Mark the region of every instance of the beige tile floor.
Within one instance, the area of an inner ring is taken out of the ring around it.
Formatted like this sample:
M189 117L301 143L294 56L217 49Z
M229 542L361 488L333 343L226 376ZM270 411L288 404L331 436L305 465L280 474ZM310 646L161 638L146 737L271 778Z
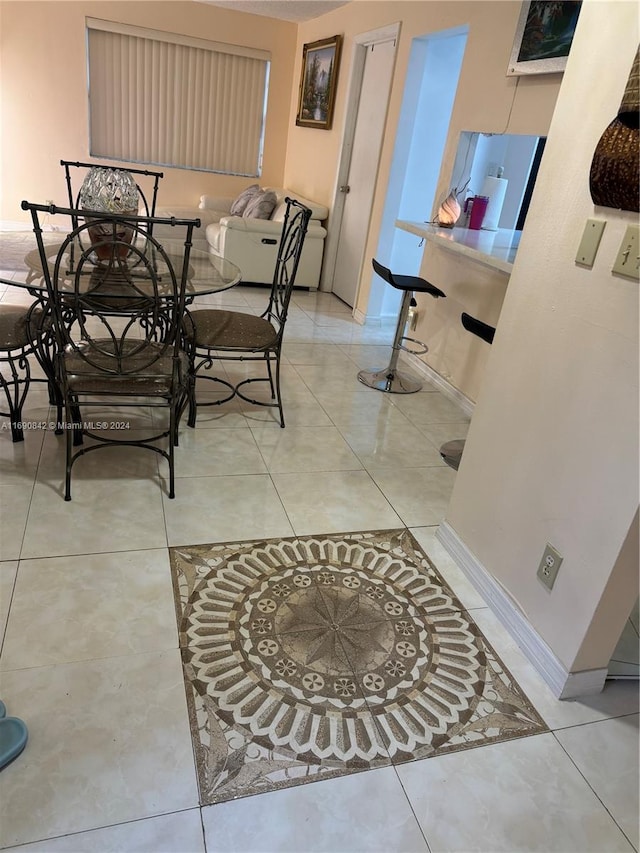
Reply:
M63 442L51 433L28 433L25 443L14 446L0 419L0 699L29 726L30 740L24 753L0 773L0 847L51 853L147 851L151 853L306 851L486 851L630 851L638 849L638 683L610 681L602 694L584 701L558 702L435 537L456 476L442 462L437 451L443 440L465 436L468 422L456 405L429 385L412 397L390 397L358 385L357 369L385 364L392 330L357 326L344 306L328 294L295 293L288 327L283 375L287 428L281 432L270 411L235 405L201 410L195 431L184 426L177 461L176 500L165 498L165 462L141 451L97 454L80 460L74 472L72 503L61 500ZM179 653L168 556L168 546L304 534L394 528L408 525L550 727L547 733L200 808ZM264 291L239 287L208 302L255 311L264 301ZM43 387L34 387L24 419L46 420L47 402ZM22 292L3 287L0 299L21 302Z

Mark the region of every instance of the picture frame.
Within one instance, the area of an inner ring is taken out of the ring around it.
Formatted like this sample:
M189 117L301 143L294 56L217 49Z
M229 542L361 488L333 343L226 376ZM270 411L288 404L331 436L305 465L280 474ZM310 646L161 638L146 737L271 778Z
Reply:
M582 4L580 0L563 0L559 3L548 0L532 0L522 4L507 72L507 76L547 73L560 73L564 71Z
M337 35L303 45L303 51L298 108L296 122L298 126L329 130L332 126L342 43L342 35Z

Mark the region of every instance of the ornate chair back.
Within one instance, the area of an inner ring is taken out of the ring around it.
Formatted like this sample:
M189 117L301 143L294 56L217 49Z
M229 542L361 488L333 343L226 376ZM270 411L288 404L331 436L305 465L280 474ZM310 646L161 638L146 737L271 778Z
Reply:
M177 442L177 424L188 398L190 385L188 360L182 348L182 326L193 228L198 226L198 220L174 220L92 213L68 233L51 258L51 247L43 242L39 213L68 216L72 223L81 219L78 210L22 202L23 209L31 211L55 338L55 374L66 413L68 458L66 499L70 499L70 470L75 458L85 452L110 443L125 443L151 447L170 462L170 498L173 494L173 447ZM106 397L116 406L164 406L170 409L170 430L135 442L99 437L99 443L72 456L70 434L72 428L78 445L84 434L96 439L94 427L86 427L86 410L104 410ZM184 241L160 243L150 234L149 226L155 223L171 224L184 235ZM169 454L149 443L168 435L171 441Z
M283 227L276 262L269 304L264 316L283 329L287 315L292 292L311 213L311 210L296 200L287 197L285 201L287 205L283 222Z
M143 169L118 167L108 164L60 160L60 165L64 168L68 199L68 209L81 210L80 193L84 179L92 168L96 168L113 171L125 171L132 175L138 191L139 201L138 212L147 217L154 218L156 209L159 181L163 178L164 173ZM77 215L72 220L75 229L81 221ZM150 224L150 234L153 229L153 224ZM72 171L76 169L84 170L79 172ZM143 178L149 178L143 182Z

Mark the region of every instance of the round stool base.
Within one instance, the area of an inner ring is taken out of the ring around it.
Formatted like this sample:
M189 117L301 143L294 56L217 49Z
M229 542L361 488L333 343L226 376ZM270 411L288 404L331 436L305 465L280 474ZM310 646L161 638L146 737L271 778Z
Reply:
M447 442L440 447L440 454L447 465L457 471L460 463L465 443L465 440L453 440L448 442Z
M405 394L414 393L418 391L423 387L421 382L397 371L386 368L375 371L371 371L363 370L358 373L358 380L367 386L383 392Z

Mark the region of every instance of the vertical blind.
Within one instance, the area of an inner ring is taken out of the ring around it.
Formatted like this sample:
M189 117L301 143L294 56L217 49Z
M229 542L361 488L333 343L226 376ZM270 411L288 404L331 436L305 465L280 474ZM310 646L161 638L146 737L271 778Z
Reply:
M142 163L251 176L261 175L264 127L270 56L267 52L87 18L90 134L90 152L92 156Z

